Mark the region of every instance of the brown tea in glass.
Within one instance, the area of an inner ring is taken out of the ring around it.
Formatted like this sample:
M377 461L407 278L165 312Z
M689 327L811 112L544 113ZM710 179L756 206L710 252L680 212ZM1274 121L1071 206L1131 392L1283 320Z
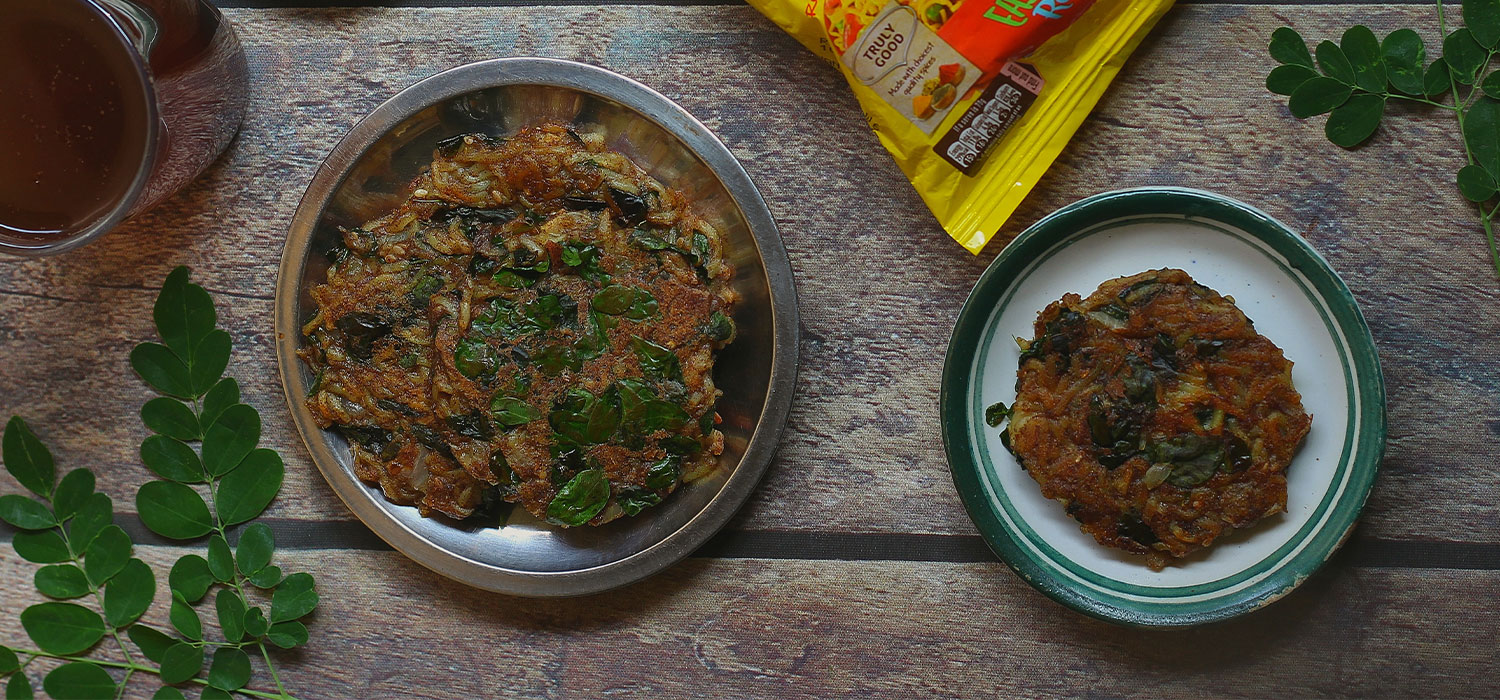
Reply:
M47 255L79 246L174 193L208 166L229 143L243 118L247 95L246 63L236 36L217 10L201 0L0 0L0 254Z

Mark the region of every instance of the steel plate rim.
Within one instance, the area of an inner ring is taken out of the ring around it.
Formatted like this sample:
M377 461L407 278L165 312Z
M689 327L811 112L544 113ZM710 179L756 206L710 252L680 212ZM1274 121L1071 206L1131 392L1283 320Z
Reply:
M595 594L637 582L679 562L721 530L749 498L769 467L789 417L797 378L800 325L792 266L767 203L738 159L712 131L675 102L642 83L600 67L562 59L517 57L472 62L431 75L398 92L356 123L317 168L293 216L278 271L274 315L278 368L291 417L313 463L345 506L378 537L408 558L448 578L485 590L524 597L569 597ZM608 563L574 570L532 571L493 566L455 553L418 534L383 510L380 496L345 472L319 438L323 431L312 420L298 393L300 320L298 314L300 284L315 227L334 192L371 145L409 117L438 102L479 90L510 85L541 85L576 89L622 104L674 135L712 170L743 215L757 249L769 287L774 338L770 378L760 416L741 460L718 492L700 511L669 536L635 553Z

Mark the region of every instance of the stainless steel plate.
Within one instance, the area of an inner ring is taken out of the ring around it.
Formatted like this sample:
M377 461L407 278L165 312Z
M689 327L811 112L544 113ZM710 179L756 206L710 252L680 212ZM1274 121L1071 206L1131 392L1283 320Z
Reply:
M685 557L718 531L745 501L768 467L786 420L795 386L799 328L792 270L766 203L730 151L703 125L676 104L642 84L603 69L567 61L513 57L473 63L432 76L400 92L354 126L318 169L295 215L283 253L277 287L275 322L279 363L290 412L318 468L348 507L380 537L414 560L442 574L480 588L523 596L572 596L603 591L642 579ZM393 504L353 475L348 444L336 433L319 429L303 402L312 376L296 354L303 341L299 328L314 308L307 289L324 279L328 265L324 254L338 242L337 226L355 226L395 207L406 195L405 188L429 162L437 140L477 131L502 136L549 119L599 130L609 147L624 153L662 182L687 194L704 217L724 232L741 300L733 315L740 331L737 340L720 354L714 381L725 392L717 408L724 418L725 450L716 473L679 489L660 506L601 527L564 530L536 520L517 507L504 527L476 527L450 520L420 517L415 508Z

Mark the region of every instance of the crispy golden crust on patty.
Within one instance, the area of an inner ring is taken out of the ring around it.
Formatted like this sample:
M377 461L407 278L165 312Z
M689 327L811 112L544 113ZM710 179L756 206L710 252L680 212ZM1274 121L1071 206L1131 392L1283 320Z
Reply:
M341 430L351 440L356 474L395 502L461 519L504 499L560 525L596 524L655 505L682 482L712 469L722 448L712 371L716 351L732 339L734 295L719 233L694 213L683 194L662 186L624 156L604 148L601 137L546 123L504 139L473 134L440 142L429 170L414 181L409 198L387 215L343 232L344 243L324 282L310 290L318 312L303 328L309 343L303 355L319 376L307 404L321 425Z
M1086 299L1070 293L1038 314L1033 341L1024 341L1007 438L1014 453L1048 498L1056 499L1101 544L1145 555L1153 570L1207 546L1230 529L1243 528L1286 509L1286 470L1312 423L1291 380L1292 364L1272 342L1256 332L1251 321L1229 299L1195 282L1182 270L1162 269L1108 281Z

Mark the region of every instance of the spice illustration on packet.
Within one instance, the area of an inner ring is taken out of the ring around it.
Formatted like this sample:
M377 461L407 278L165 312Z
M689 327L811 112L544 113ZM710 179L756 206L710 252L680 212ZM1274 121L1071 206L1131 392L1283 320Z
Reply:
M853 13L848 13L837 29L840 40L853 41L843 52L842 62L861 83L868 87L925 133L931 133L941 121L940 116L955 104L959 96L980 78L976 67L937 35L926 22L921 21L913 8L892 1L863 30L851 35L851 29L862 26Z
M837 63L849 81L874 130L949 234L974 253L981 251L1040 178L1102 94L1125 59L1173 0L807 0L749 0L750 4L798 38L808 48Z
M888 3L868 22L861 21L866 12L843 11L845 0L829 0L824 7L844 17L828 24L830 40L855 78L870 88L928 134L940 123L940 114L954 105L958 97L981 79L981 71L993 74L996 62L1009 55L1020 55L1064 29L1092 4L1092 0L1068 2L1009 0L991 5L961 0L928 2L921 10L897 0Z

